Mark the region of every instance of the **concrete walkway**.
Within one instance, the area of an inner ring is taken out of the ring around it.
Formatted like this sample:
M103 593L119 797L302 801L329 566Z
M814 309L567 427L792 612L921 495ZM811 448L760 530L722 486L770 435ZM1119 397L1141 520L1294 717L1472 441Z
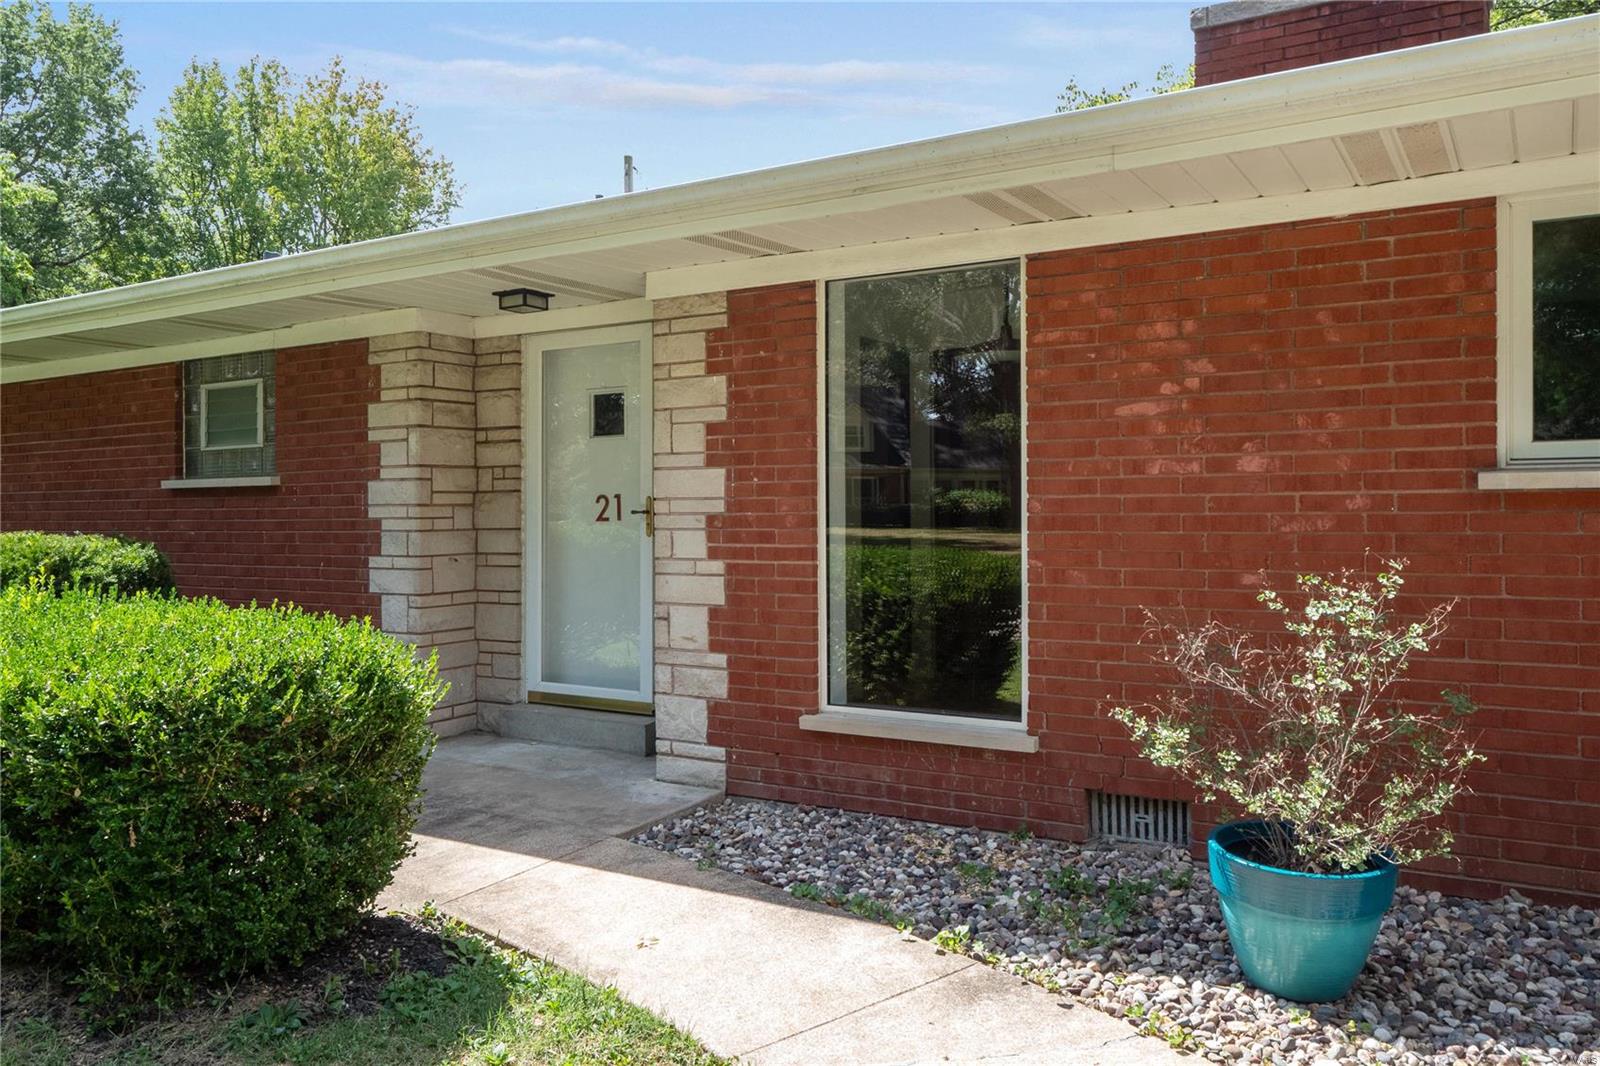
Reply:
M878 1063L1161 1064L1179 1061L1162 1041L1137 1036L1126 1024L963 957L937 954L931 946L832 908L802 901L748 878L695 864L621 839L644 826L714 798L714 793L654 781L649 759L468 734L441 743L426 773L426 810L417 832L417 853L405 863L379 905L410 910L425 900L506 942L618 989L621 994L695 1035L714 1051L745 1063L859 1066Z

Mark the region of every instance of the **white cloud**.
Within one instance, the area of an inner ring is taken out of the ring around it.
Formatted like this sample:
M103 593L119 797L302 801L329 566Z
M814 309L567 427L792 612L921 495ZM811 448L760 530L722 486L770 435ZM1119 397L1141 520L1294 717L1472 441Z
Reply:
M357 48L343 52L353 66L388 83L399 98L436 105L481 106L490 101L498 108L529 110L553 108L728 110L738 108L808 108L848 113L949 115L975 121L993 120L992 110L910 89L917 85L946 87L953 81L995 77L998 73L988 67L846 60L812 64L782 63L729 64L701 57L651 55L614 41L583 37L536 40L457 29L457 35L552 56L547 63L476 57L444 59Z
M1018 43L1035 47L1091 49L1110 47L1152 47L1152 42L1148 32L1131 27L1105 26L1092 27L1065 26L1042 22L1033 22L1025 26L1017 35Z
M993 80L1001 75L997 69L983 65L855 60L836 60L808 64L792 63L761 63L733 64L692 56L663 56L645 59L645 65L656 72L697 76L729 82L781 85L842 86L893 83L924 83L954 80Z
M944 83L954 80L997 80L1003 76L1001 69L987 65L850 59L800 63L774 62L732 63L695 55L672 55L610 39L582 36L534 38L519 34L451 27L451 34L479 43L543 55L574 55L623 61L631 69L725 85L755 86L773 89L790 86L822 88L891 84ZM629 76L629 70L612 70L614 76Z
M450 26L449 32L456 36L486 44L497 45L543 54L608 56L622 58L632 58L640 54L633 47L617 41L587 36L564 36L545 39L531 38L520 34Z

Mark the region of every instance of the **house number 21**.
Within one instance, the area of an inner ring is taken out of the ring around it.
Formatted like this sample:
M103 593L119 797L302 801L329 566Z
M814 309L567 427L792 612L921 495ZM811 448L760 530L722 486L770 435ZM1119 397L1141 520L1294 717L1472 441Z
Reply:
M622 501L620 493L609 495L601 493L595 497L595 503L599 505L599 510L595 519L596 522L622 521Z

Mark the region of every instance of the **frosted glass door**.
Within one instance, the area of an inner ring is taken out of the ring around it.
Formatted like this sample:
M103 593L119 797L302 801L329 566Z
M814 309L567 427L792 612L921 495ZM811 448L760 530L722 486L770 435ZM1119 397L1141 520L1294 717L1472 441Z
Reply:
M647 534L648 453L652 422L642 399L645 343L631 339L611 343L545 348L537 352L540 400L537 426L542 489L529 523L537 525L537 639L535 687L546 697L561 694L624 701L649 701L649 624L650 540Z

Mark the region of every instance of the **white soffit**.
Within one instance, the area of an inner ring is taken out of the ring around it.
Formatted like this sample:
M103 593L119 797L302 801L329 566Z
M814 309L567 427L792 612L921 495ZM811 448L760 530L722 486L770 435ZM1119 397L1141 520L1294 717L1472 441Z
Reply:
M325 323L316 336L385 323L384 313L414 309L470 331L481 319L504 331L491 292L520 284L554 293L557 310L616 303L795 277L840 261L843 250L932 249L959 259L961 247L1042 250L1084 239L1107 242L1169 232L1372 209L1388 204L1495 194L1541 180L1600 181L1600 20L1599 15L1228 83L924 142L304 254L13 309L0 314L0 370L7 381L159 361L159 351L239 350L279 331Z

